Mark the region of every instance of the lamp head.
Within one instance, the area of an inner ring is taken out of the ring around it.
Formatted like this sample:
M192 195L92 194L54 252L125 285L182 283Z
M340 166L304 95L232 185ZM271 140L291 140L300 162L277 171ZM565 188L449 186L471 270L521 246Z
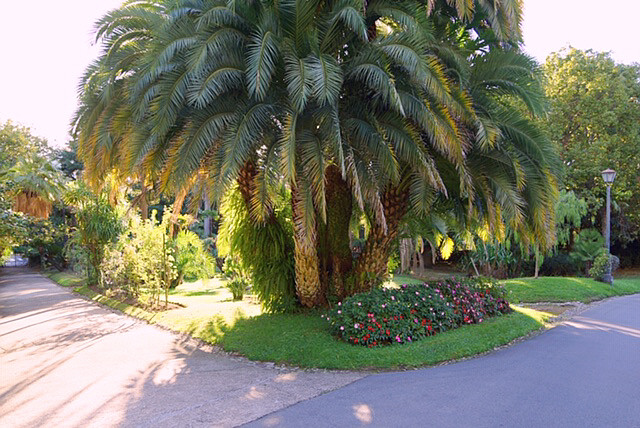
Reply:
M607 169L601 172L602 176L602 177L605 183L608 184L612 184L614 181L616 177L616 171L612 169Z

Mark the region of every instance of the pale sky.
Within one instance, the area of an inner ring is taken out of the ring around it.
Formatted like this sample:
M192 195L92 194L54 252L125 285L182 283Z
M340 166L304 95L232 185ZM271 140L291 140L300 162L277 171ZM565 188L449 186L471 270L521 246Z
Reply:
M94 22L107 11L120 5L122 0L34 0L27 2L3 0L0 9L0 124L9 119L31 128L33 134L46 138L52 145L63 146L68 142L69 123L76 108L76 90L79 79L85 68L99 53L93 44L92 30ZM607 2L600 0L525 0L524 30L525 50L542 62L548 54L569 45L582 49L593 49L599 51L611 51L617 61L625 63L640 62L640 47L635 29L640 12L640 0L611 0Z

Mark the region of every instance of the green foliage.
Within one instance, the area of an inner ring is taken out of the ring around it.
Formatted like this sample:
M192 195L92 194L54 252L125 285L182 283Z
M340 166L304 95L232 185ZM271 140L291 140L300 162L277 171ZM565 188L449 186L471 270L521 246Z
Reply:
M178 275L176 264L175 249L167 236L171 212L166 211L161 223L156 222L154 213L150 219L143 220L133 215L128 218L128 226L120 236L118 241L109 248L101 266L104 276L104 285L115 293L123 292L151 306L159 306L161 294L165 293L165 304L168 291L173 281Z
M587 204L585 200L577 197L573 191L561 190L558 198L556 202L556 230L557 244L561 247L565 247L569 245L573 233L580 228L583 218L587 213Z
M268 312L292 311L295 307L296 301L294 285L293 246L290 204L288 194L278 195L279 202L275 206L275 214L272 220L262 224L257 224L250 220L246 205L239 191L235 189L225 197L221 206L222 223L218 234L218 250L220 256L237 258L239 265L238 271L245 272L250 279L253 291Z
M471 251L467 252L463 265L467 271L475 265L480 274L497 278L504 278L518 276L523 272L523 264L528 264L531 255L524 251L516 243L512 242L512 237L510 236L502 242L495 240L487 242L478 237L475 240L475 249Z
M549 276L575 276L580 274L581 270L581 264L577 262L570 254L563 252L560 252L546 257L540 269L540 275Z
M0 191L0 254L11 254L12 248L13 247L20 244L28 235L29 218L21 213L17 213L11 210L9 202L4 199L2 194Z
M74 239L75 243L83 247L86 253L87 261L87 273L89 285L102 285L102 275L101 266L104 259L105 250L107 245L116 241L123 229L121 221L116 211L103 196L93 196L87 201L83 202L83 204L76 214L76 218L78 225L74 234Z
M46 140L32 135L30 129L19 125L14 124L10 119L8 121L0 125L0 171L10 168L16 164L19 160L31 157L35 154L44 157L50 157L51 151Z
M225 256L225 259L223 268L223 272L226 277L230 279L241 278L248 278L248 273L243 270L243 266L238 259L238 258L232 255Z
M611 255L606 251L604 251L595 258L591 267L589 270L589 276L594 279L598 281L604 282L604 275L610 273L612 274L619 266L619 258L613 255Z
M332 333L350 343L371 347L400 343L407 343L463 325L483 322L486 318L512 311L503 296L504 292L500 287L485 280L473 282L472 287L452 279L436 283L415 285L404 285L399 289L379 289L349 297L332 309L327 316Z
M551 111L545 123L552 139L559 147L565 166L563 181L566 188L585 200L591 219L598 220L602 215L606 192L600 173L603 169L614 168L618 174L612 189L612 199L614 203L614 228L612 236L623 244L635 239L640 233L640 194L637 190L640 159L640 65L617 64L608 53L600 53L589 50L583 51L571 48L549 56L544 67L547 82L545 91L551 102Z
M604 282L603 279L604 275L610 273L611 261L611 257L605 250L595 258L591 267L589 270L589 276L594 279L598 281Z
M248 286L247 280L241 277L236 278L232 279L227 282L226 286L232 294L234 301L238 301L243 299L244 294Z
M594 259L604 251L604 239L598 231L594 229L583 229L578 235L574 244L573 251L570 253L572 258L577 262L584 264L588 267Z
M3 266L10 258L12 254L12 252L11 247L2 245L1 247L0 245L0 266Z
M184 280L192 281L196 279L202 279L212 277L215 273L215 260L206 250L203 241L199 238L197 234L189 230L180 230L172 242L175 250L175 266L177 274L171 286L174 287L180 284L184 278Z
M401 264L399 250L394 250L396 251L393 251L387 263L387 267L389 274L392 274L397 272Z

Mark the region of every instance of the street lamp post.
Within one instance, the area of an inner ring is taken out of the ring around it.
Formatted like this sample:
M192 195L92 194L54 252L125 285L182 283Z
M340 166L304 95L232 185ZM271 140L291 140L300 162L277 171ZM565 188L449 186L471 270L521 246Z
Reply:
M608 169L601 172L603 180L607 186L606 214L605 235L605 245L607 252L609 256L608 267L608 272L604 275L603 280L609 284L613 285L613 281L610 250L610 207L611 203L610 201L611 187L614 181L616 176L616 172L612 169Z

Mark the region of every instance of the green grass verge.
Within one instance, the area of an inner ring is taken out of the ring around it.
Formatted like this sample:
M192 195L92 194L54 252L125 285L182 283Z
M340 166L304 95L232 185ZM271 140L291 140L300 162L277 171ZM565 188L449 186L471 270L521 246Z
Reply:
M514 313L490 319L480 324L464 326L458 329L423 339L410 344L396 345L370 349L365 347L352 345L338 340L329 334L326 322L318 315L270 315L266 314L251 318L237 320L233 328L223 328L219 340L224 349L239 353L253 360L270 361L304 367L314 367L330 369L393 369L424 366L483 353L543 327L549 314L523 308L517 308Z
M225 350L242 354L253 360L271 361L299 366L338 369L387 369L430 365L483 353L543 327L549 314L528 309L519 308L512 314L490 319L481 324L467 326L408 344L371 349L347 344L338 340L329 333L328 324L315 312L310 314L280 315L261 314L260 306L248 299L238 302L231 301L230 294L224 287L224 281L215 278L206 282L184 283L171 292L170 301L183 304L187 307L161 312L150 312L96 293L84 285L84 280L68 273L55 273L48 276L62 285L74 286L74 290L98 302L119 310L125 313L168 328L175 331L188 333L209 343L221 345ZM398 284L410 282L410 277L395 277Z
M589 302L614 296L640 293L640 277L631 277L614 280L614 286L599 282L589 278L569 277L542 277L538 278L521 278L502 281L509 293L508 300L512 302L532 303L537 302L563 302L572 301Z
M69 287L75 287L82 286L85 282L85 278L80 277L76 275L65 272L52 271L54 272L45 272L44 274L55 282L62 286Z

